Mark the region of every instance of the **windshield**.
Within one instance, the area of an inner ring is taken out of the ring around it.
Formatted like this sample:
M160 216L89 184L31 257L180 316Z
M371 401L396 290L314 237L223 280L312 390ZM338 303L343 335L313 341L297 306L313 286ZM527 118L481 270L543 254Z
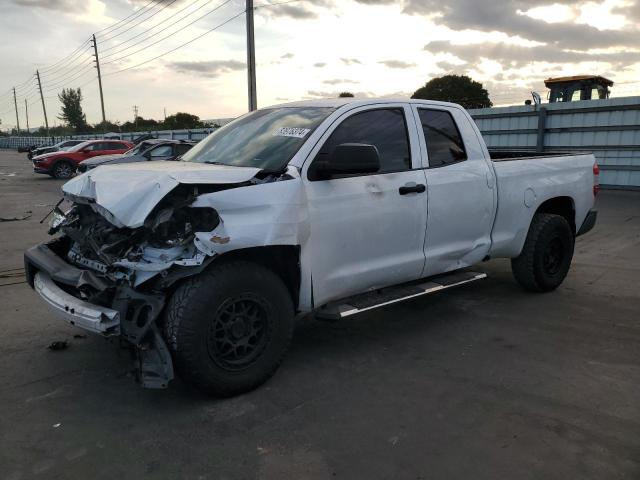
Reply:
M145 142L141 142L123 154L125 156L129 156L136 155L143 152L145 150L151 145Z
M81 150L88 145L89 145L94 142L92 141L87 141L80 143L68 149L69 152L77 152Z
M335 110L333 108L319 107L282 107L270 109L264 109L252 112L230 123L214 132L182 156L182 161L219 164L233 166L254 167L269 171L281 171L317 126Z

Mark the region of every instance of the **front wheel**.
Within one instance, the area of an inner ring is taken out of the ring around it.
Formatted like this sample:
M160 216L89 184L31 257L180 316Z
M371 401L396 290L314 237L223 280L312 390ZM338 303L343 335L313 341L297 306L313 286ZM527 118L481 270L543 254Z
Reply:
M511 260L512 270L515 278L522 287L529 291L544 292L555 290L564 280L569 270L573 255L575 238L572 230L565 218L554 214L539 213L534 216L521 255Z
M52 172L52 177L59 179L66 179L71 178L75 170L73 166L70 162L64 161L58 161L54 166Z
M271 271L257 264L243 261L234 261L214 266L203 273L186 281L174 292L166 310L165 335L173 355L180 376L204 392L219 396L231 396L254 389L273 375L283 359L291 341L294 323L294 311L290 294L280 277Z

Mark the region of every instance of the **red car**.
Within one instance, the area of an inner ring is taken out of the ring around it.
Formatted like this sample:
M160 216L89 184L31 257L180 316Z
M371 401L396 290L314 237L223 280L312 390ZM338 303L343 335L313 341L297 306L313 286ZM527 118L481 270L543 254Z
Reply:
M37 156L32 159L35 173L48 174L56 178L65 179L69 178L74 174L79 163L89 158L104 155L121 154L132 148L134 144L130 142L119 140L91 140L79 144L66 151L62 151L54 152Z

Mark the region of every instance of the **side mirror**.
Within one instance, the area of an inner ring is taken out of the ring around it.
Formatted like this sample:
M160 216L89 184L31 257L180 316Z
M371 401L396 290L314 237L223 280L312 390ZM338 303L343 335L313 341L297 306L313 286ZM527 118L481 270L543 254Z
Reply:
M351 143L337 145L332 153L325 159L320 158L316 161L315 176L323 179L327 179L333 176L342 175L365 174L378 172L380 168L380 161L378 149L374 145Z

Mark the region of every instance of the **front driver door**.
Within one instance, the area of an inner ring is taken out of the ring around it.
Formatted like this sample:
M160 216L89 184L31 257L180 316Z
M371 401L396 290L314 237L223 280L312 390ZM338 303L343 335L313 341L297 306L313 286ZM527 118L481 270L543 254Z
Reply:
M424 266L424 245L427 214L427 201L424 172L420 168L420 155L417 132L409 107L403 104L390 104L377 108L369 106L348 111L332 125L312 151L303 171L303 176L308 202L311 228L308 252L312 276L314 304L320 306L330 301L354 294L419 278ZM381 167L378 173L345 176L324 180L314 177L314 163L323 155L330 155L336 146L345 143L375 144L379 152Z

